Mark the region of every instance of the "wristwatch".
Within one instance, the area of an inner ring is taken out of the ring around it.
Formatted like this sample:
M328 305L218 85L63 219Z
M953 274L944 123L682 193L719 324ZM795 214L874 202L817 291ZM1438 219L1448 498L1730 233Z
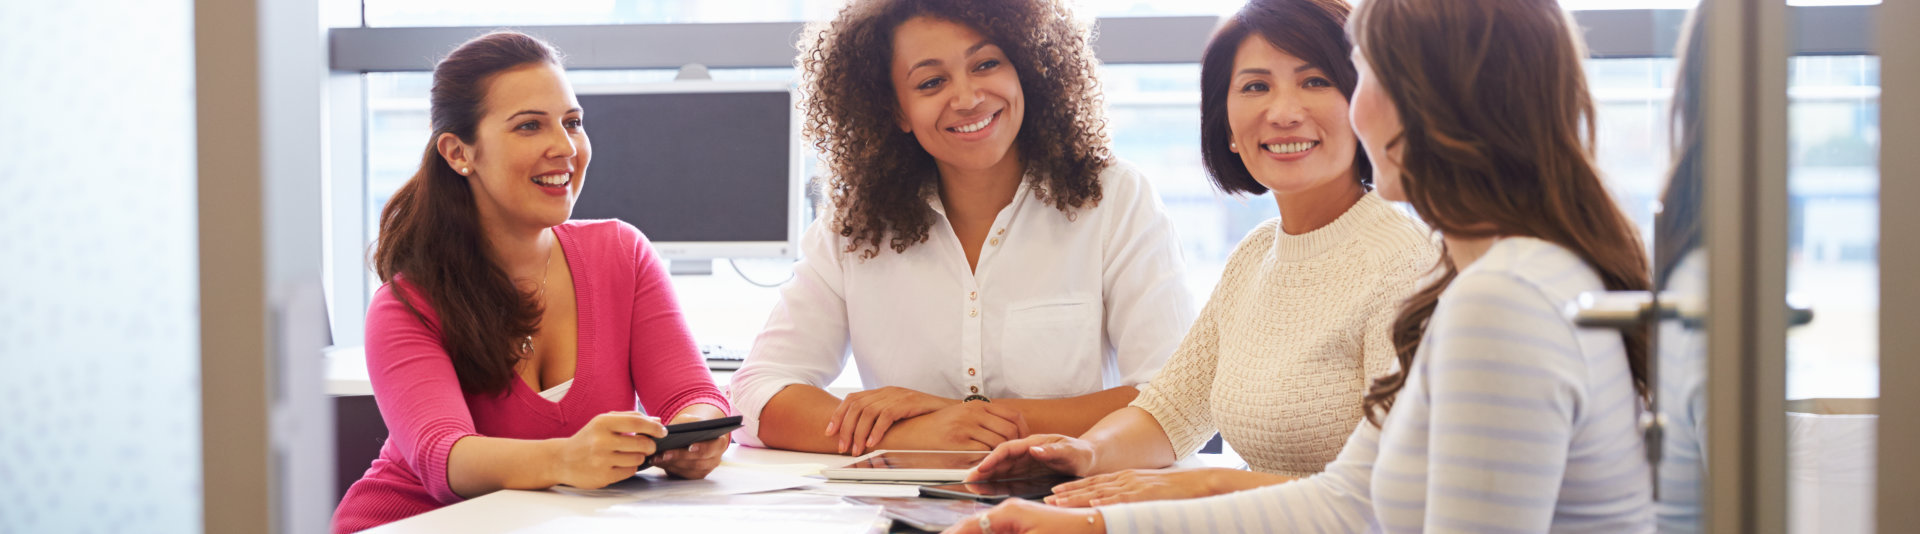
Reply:
M992 402L989 398L985 396L977 394L973 394L963 398L962 402L966 402L978 400L984 402Z

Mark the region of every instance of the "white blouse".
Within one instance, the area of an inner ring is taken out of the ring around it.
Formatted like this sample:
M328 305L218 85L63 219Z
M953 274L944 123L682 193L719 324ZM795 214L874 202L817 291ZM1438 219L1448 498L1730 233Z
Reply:
M759 416L769 399L791 384L823 387L840 374L850 353L856 360L864 389L895 386L953 399L976 393L994 398L1066 398L1149 381L1179 342L1196 315L1194 301L1184 284L1184 265L1176 234L1162 204L1141 173L1118 161L1101 173L1101 202L1065 213L1040 199L1024 184L1011 202L998 213L973 271L935 193L927 196L934 212L928 239L899 254L885 247L871 260L845 251L849 240L835 232L828 212L805 232L794 279L782 288L782 296L740 370L732 378L728 395L746 423L738 438L758 447Z

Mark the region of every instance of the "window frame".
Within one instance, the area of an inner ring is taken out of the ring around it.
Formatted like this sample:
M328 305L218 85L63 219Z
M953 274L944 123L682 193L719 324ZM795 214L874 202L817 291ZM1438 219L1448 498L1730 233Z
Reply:
M327 234L323 262L335 344L360 345L368 292L366 253L368 236L366 196L368 172L366 143L370 118L364 74L376 72L422 72L431 70L434 60L463 41L495 29L491 27L368 27L342 26L328 29L327 146ZM568 53L568 68L586 70L669 69L696 62L711 68L790 68L797 54L796 41L806 22L759 22L527 26L514 28L547 40ZM1194 64L1221 18L1213 16L1157 16L1096 18L1095 56L1104 64ZM1672 49L1689 10L1680 9L1574 10L1592 59L1672 57ZM1875 53L1874 21L1879 5L1789 7L1794 55L1871 55Z

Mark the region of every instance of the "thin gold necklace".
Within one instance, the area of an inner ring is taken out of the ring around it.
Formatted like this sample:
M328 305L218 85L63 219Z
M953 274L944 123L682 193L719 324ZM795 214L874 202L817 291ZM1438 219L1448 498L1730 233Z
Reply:
M550 270L553 254L550 248L549 253L543 271L543 275L537 297L544 311L544 292ZM523 338L519 348L522 355L529 355L533 352L534 335L530 334ZM555 244L557 247L557 234Z

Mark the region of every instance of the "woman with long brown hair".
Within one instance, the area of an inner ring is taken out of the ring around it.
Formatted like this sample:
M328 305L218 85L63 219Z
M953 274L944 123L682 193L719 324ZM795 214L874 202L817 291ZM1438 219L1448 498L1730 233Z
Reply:
M1593 109L1581 64L1584 54L1571 19L1553 0L1366 0L1350 24L1361 76L1351 113L1356 132L1375 159L1376 179L1384 196L1405 201L1445 239L1444 254L1433 280L1404 304L1394 326L1399 366L1375 383L1365 402L1365 416L1336 461L1320 475L1285 484L1201 499L1116 505L1086 512L1022 503L1004 505L955 527L959 531L1015 532L1039 528L1055 531L1349 531L1651 532L1653 525L1649 472L1637 426L1646 384L1644 333L1577 329L1562 313L1564 305L1585 291L1648 289L1648 260L1632 224L1612 201L1592 161Z
M371 383L390 436L379 457L348 491L333 516L334 532L359 531L501 489L542 489L559 484L593 489L630 477L649 463L677 476L699 479L715 468L728 443L725 437L657 454L652 438L666 435L662 421L683 422L724 417L730 406L713 383L682 320L666 271L642 234L622 221L568 221L586 177L591 152L582 111L552 47L522 33L496 32L466 42L435 66L431 96L432 135L417 172L384 207L372 264L385 284L374 295L367 315L366 356ZM654 417L634 412L636 399Z
M1131 400L1177 345L1195 315L1173 226L1146 179L1111 155L1087 25L1060 0L854 0L802 39L799 61L806 129L830 174L828 208L803 236L802 261L729 390L747 422L742 441L777 448L856 455L874 449L985 449L1032 432L1078 434ZM850 351L866 389L840 399L822 389L843 371Z

